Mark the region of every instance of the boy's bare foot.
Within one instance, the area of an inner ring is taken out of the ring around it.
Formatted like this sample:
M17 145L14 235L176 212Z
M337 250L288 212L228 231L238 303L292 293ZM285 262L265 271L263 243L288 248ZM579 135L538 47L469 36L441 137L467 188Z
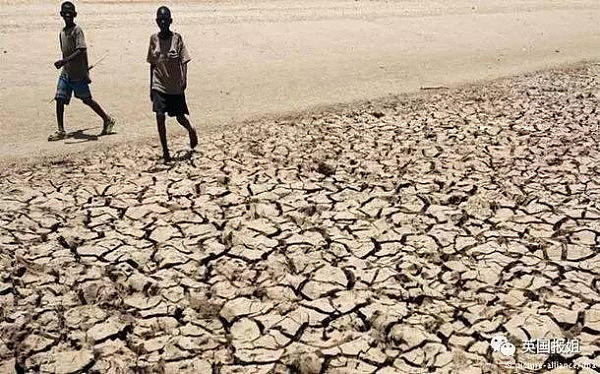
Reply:
M65 131L63 130L57 130L56 132L52 134L48 137L48 141L58 141L66 138L67 136Z
M101 135L107 135L112 133L113 128L115 124L115 122L114 118L110 117L107 117L109 118L105 121L104 122L103 129L101 133Z
M193 149L197 146L198 142L197 133L195 128L193 127L191 127L189 131L190 141L190 145L191 149Z

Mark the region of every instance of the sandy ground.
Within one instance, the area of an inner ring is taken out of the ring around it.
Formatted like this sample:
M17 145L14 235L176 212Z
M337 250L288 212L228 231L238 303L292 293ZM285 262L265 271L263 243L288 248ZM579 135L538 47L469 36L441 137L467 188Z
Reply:
M416 90L423 86L450 85L511 74L600 56L600 3L594 0L562 1L523 0L457 1L351 1L311 0L302 2L284 0L280 1L172 2L176 30L184 35L194 60L191 66L188 96L193 121L206 133L247 119L297 111L311 107L367 99ZM92 136L100 132L100 124L89 110L77 102L68 109L67 126L70 131L81 131L75 139L55 144L46 143L46 136L55 129L54 105L48 101L54 96L57 73L50 65L59 57L57 37L61 22L56 13L57 3L46 1L4 1L0 13L0 158L35 156L82 150L152 137L156 142L155 127L148 97L148 73L145 58L149 35L155 31L153 20L157 2L113 1L79 3L79 22L86 32L92 62L108 51L107 59L92 72L94 96L121 122L117 135L100 138ZM171 133L182 134L174 125Z
M516 363L528 367L556 362L582 368L600 364L600 253L600 203L598 83L600 64L558 71L546 71L469 87L394 98L316 115L276 121L263 120L201 138L199 152L165 167L154 160L158 147L119 145L103 152L6 169L0 175L0 373L10 372L16 367L42 373L427 373L498 373L525 372L509 366ZM580 352L551 355L525 353L523 341L550 338L578 339ZM501 333L518 349L515 358L491 350L490 340ZM173 148L186 149L180 138Z

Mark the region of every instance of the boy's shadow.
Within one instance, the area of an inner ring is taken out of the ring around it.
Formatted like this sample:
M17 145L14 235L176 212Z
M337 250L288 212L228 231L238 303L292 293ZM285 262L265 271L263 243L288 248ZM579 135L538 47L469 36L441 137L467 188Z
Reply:
M101 135L88 134L84 132L89 130L93 130L93 128L85 128L87 129L82 129L71 132L67 134L66 139L68 140L73 139L76 141L65 141L65 144L76 144L93 141L97 141ZM114 132L109 134L103 136L114 134Z

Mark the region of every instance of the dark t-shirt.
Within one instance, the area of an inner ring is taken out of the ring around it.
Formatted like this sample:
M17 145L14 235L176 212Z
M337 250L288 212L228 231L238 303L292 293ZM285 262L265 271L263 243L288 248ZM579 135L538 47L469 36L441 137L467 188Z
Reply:
M154 66L152 77L152 83L151 88L165 94L170 94L175 95L183 93L183 85L185 80L183 66L191 60L182 38L180 34L173 32L171 37L167 39L161 39L157 34L151 35L147 57L147 62Z
M61 76L73 81L82 81L91 82L89 77L88 62L87 49L83 32L81 28L77 25L68 29L64 28L61 31L59 35L60 46L62 51L63 58L66 58L74 53L78 49L83 49L83 52L77 57L65 65L62 70Z

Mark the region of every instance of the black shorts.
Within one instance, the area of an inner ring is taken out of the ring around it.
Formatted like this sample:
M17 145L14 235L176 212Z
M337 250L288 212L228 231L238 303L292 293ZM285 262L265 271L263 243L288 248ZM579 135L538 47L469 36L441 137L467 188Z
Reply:
M152 95L153 111L157 113L168 113L168 115L172 117L181 115L185 115L189 114L189 111L186 102L184 93L176 95L171 95L160 92L156 90L152 90Z

